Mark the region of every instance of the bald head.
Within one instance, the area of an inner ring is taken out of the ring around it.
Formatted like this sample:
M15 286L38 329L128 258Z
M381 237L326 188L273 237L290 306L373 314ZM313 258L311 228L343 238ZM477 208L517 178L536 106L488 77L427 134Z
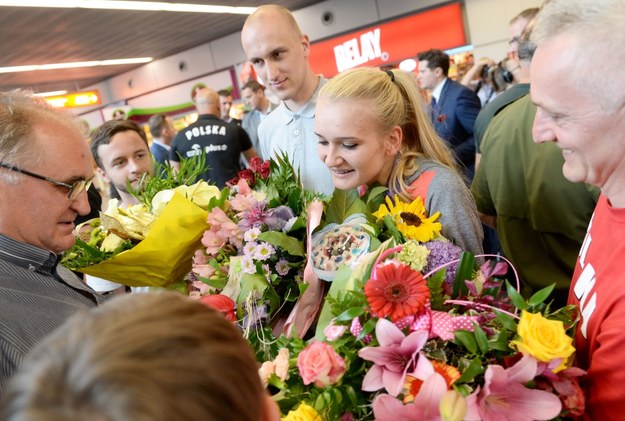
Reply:
M198 90L195 98L195 102L196 108L199 114L213 114L219 116L220 114L220 105L219 96L216 91L207 88L203 88Z
M243 40L246 34L260 26L276 24L278 21L283 29L288 30L291 35L299 38L301 35L301 31L295 19L290 11L284 7L279 5L270 4L258 7L247 19L242 30L242 42L245 49L245 43Z
M308 37L302 33L296 21L290 11L282 6L272 5L265 5L260 7L246 20L241 33L242 46L249 61L253 64L258 76L277 97L284 101L290 110L297 111L303 107L312 97L318 84L318 79L309 65L310 43Z

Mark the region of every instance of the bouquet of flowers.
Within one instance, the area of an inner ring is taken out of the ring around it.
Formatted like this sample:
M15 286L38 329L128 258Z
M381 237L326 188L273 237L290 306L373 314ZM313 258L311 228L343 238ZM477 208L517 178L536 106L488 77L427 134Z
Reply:
M380 200L377 194L360 199L341 199L342 209L366 210L356 224L348 211L336 216L348 223L326 230L317 252L323 255L318 261L321 271L334 272L314 338L309 340L281 337L271 340L251 341L262 364L260 374L289 420L303 419L452 420L546 420L583 413L584 401L577 380L584 372L571 366L575 349L571 337L577 318L575 308L552 309L547 299L553 287L545 288L526 300L502 276L507 273L507 264L491 260L479 265L474 257L440 237L440 224L435 222L437 215L427 216L420 198L409 204L389 200L375 212L366 212ZM383 240L374 251L362 253L364 231L370 235L369 243ZM326 214L334 212L330 203ZM339 264L348 260L354 264Z
M142 180L142 190L135 193L141 203L125 208L119 207L116 198L110 201L106 211L100 213L100 217L87 222L76 228L77 237L75 245L64 254L61 264L68 268L130 286L166 286L182 281L191 268L191 255L198 246L206 225L207 210L223 205L225 199L219 189L202 181L189 185L195 178L195 172L204 165L201 159L184 165L179 173L174 174L170 171L166 178L152 177Z
M203 234L201 240L202 247L195 252L192 271L196 276L191 294L207 301L224 300L213 296L218 294L228 296L236 307L237 319L242 320L246 332L257 332L252 327L259 323L279 329L290 309L306 288L303 278L303 271L306 260L304 241L306 234L306 221L308 205L321 198L301 187L298 175L285 156L264 162L258 158L251 159L250 168L240 171L237 177L229 182L228 200L220 207L214 207L207 215L208 228Z

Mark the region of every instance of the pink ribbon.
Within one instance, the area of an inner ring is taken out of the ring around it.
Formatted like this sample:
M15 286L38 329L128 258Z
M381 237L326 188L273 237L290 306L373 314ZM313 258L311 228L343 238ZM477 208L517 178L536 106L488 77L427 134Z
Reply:
M284 326L284 331L285 335L290 337L293 333L302 338L309 329L321 307L324 295L324 287L323 282L319 280L312 270L311 248L312 244L311 238L313 230L320 224L323 212L323 203L319 201L314 201L308 206L307 229L307 262L304 271L304 283L308 283L308 287L300 297L291 312Z
M473 327L472 322L478 323L478 316L453 316L445 312L426 309L425 312L418 316L408 316L414 320L410 325L411 331L424 330L429 331L429 339L436 337L449 341L454 339L454 331L461 329L473 332ZM411 323L406 318L399 322L406 323Z

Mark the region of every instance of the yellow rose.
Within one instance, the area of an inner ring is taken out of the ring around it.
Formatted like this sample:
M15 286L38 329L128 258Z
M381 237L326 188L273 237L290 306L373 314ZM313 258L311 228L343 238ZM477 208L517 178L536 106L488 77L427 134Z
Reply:
M523 311L521 317L518 327L517 332L521 339L510 342L514 346L525 355L529 354L538 360L547 363L556 358L561 358L562 362L553 372L557 372L566 368L567 359L576 351L572 344L572 338L567 335L562 322L560 321L546 319L539 313L536 314Z
M322 419L315 409L307 404L302 402L297 410L291 411L284 417L281 418L282 421L321 421Z

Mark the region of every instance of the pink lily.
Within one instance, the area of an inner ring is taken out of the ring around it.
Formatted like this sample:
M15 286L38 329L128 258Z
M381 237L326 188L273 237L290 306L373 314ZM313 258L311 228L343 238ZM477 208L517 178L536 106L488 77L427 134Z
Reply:
M538 368L537 361L529 355L524 357L513 366L507 369L497 365L489 365L486 370L483 387L475 397L475 399L468 399L470 407L466 420L480 419L484 421L492 421L511 420L520 421L549 420L558 416L562 408L561 402L557 396L546 391L526 388L525 384L535 378ZM476 418L476 411L480 416Z
M438 421L441 419L439 406L442 398L447 390L447 386L444 378L439 374L435 372L431 363L422 355L419 359L417 371L419 375L414 377L427 376L420 388L419 392L412 403L405 405L399 400L387 394L381 394L374 400L373 405L374 416L377 421L395 421L399 420L406 421Z
M391 322L385 319L379 319L376 325L376 336L380 346L362 348L358 353L359 357L365 360L374 362L374 364L364 377L363 381L362 390L367 391L374 391L384 388L393 396L397 396L402 390L406 374L415 369L417 356L427 340L429 334L425 331L418 331L405 336L403 332Z

